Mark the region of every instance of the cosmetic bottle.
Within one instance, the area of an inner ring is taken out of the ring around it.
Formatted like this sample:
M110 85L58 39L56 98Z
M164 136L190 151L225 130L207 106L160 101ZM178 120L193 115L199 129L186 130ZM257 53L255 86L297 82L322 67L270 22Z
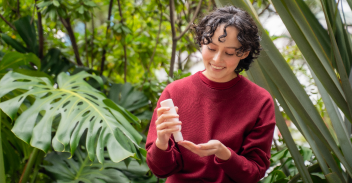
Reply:
M161 107L169 107L170 109L170 110L165 112L165 114L173 114L177 115L174 104L172 100L173 99L167 99L165 100L160 102ZM178 132L174 132L173 135L176 142L183 141L183 137L181 131L181 125L177 125L179 126L179 130ZM175 122L179 121L179 118L171 118L166 120L169 122Z

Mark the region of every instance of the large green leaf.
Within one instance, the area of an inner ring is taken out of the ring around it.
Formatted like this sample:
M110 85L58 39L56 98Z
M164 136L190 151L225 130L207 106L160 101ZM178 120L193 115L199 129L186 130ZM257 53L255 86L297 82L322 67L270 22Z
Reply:
M295 161L298 170L302 175L303 179L307 182L312 182L311 177L310 179L309 173L306 167L305 167L303 159L298 150L291 135L284 119L280 112L278 107L276 103L275 105L275 114L276 124L284 138L287 146L292 156ZM276 88L270 87L268 80L265 76L265 72L266 71L262 72L263 69L261 69L259 64L256 61L252 66L250 71L246 72L253 78L253 82L257 83L260 86L264 88L270 92L273 97L273 92L272 88L274 89Z
M1 36L3 40L17 51L23 53L24 53L28 52L27 48L26 48L20 43L16 40L11 38L11 37L7 35L2 33Z
M330 34L329 34L334 55L336 60L337 66L338 71L341 79L343 89L346 95L347 104L348 104L350 110L350 114L352 114L352 97L351 95L352 91L351 84L350 84L347 72L345 68L345 66L342 59L341 52L337 44L337 42L333 33L333 28L332 28L330 20L328 18L328 10L326 6L325 7L323 2L324 1L322 1L324 13L326 18L327 26ZM350 158L346 159L349 160L350 166L352 166L352 159ZM349 145L351 144L347 144L345 145Z
M0 81L0 97L13 90L18 89L28 90L28 91L9 100L0 103L0 108L13 120L19 107L25 98L29 95L35 96L36 100L33 104L16 119L15 124L12 130L19 138L35 147L47 152L49 149L52 141L53 148L57 151L70 151L72 155L77 148L79 140L85 130L87 130L86 145L89 157L93 161L96 155L98 160L101 164L104 160L104 147L106 146L112 161L118 162L128 157L136 157L136 153L139 153L139 144L142 138L134 130L122 115L116 116L120 113L106 104L109 100L99 91L91 87L84 79L90 77L102 82L100 77L91 75L85 72L81 72L73 76L69 76L64 73L59 74L57 81L58 89L56 89L47 78L32 77L9 71ZM55 136L51 139L52 126L53 120L60 116L61 118ZM40 112L44 113L41 119L37 118Z
M125 182L129 182L129 179L121 172L117 170L106 167L101 164L94 164L93 166L91 161L90 163L88 156L79 149L75 152L75 156L71 159L69 153L65 153L53 152L48 154L45 158L45 160L51 163L51 166L43 166L49 173L53 179L60 183L77 183L81 182L90 183L100 183L121 182L121 183Z
M337 106L336 105L333 100L332 100L319 80L312 71L312 75L324 102L326 108L335 132L342 151L345 155L346 159L351 165L352 163L352 156L346 156L348 154L352 151L352 144L342 118Z
M316 28L309 24L308 24L307 20L311 20L303 16L303 13L296 3L297 2L289 1L287 5L281 1L274 1L273 3L285 25L289 31L292 37L295 41L300 50L311 67L324 86L336 102L336 103L346 115L350 118L351 116L348 111L348 107L345 100L345 96L338 80L330 64L330 61L328 53L324 51L327 50L326 41L327 33L324 34L320 29ZM323 37L325 39L319 40L317 36ZM304 14L308 14L311 12L307 12ZM292 6L296 6L293 9ZM324 35L320 35L320 33Z
M125 108L126 110L133 111L140 108L145 106L148 105L148 99L142 92L134 90L134 89L130 83L126 83L124 84L113 84L111 87L108 97L116 103L121 106Z
M16 69L20 67L21 66L27 65L27 66L31 63L35 64L38 69L42 68L41 67L41 63L40 60L36 55L32 53L24 54L17 52L10 52L6 54L5 54L3 58L0 63L0 78L8 71L6 70L10 68L12 69Z
M32 17L30 16L24 16L26 17L22 17L14 22L14 26L15 26L18 33L21 37L27 46L27 49L36 54L38 53L38 47L37 36L34 24L36 23Z
M262 34L262 43L263 49L261 53L262 56L258 58L259 63L265 70L283 95L297 112L304 122L304 127L312 131L321 141L325 145L335 153L338 158L344 166L350 175L352 175L352 167L345 159L343 155L339 149L325 124L317 110L313 104L290 68L279 51L275 46L267 34ZM223 4L230 3L244 9L250 13L259 27L260 31L265 32L258 19L255 18L254 14L245 2L241 1L229 0L218 0ZM347 117L350 118L349 111L344 111Z
M144 163L140 165L137 161L132 160L127 168L122 162L116 163L110 161L106 161L103 165L98 163L97 161L93 162L89 161L86 153L79 149L77 150L72 158L69 158L71 154L67 153L53 152L48 154L45 158L51 165L43 166L52 178L59 183L77 183L82 182L89 183L93 183L97 182L102 183L120 183L131 182L131 181L135 183L139 182L141 183L156 182L156 176L146 175L149 170L148 166Z
M134 89L130 83L127 83L123 84L113 84L110 89L108 96L108 98L109 98L117 104L121 106L132 113L133 113L140 119L146 119L150 120L152 115L152 112L148 110L143 110L143 112L138 113L137 110L148 105L149 104L149 100L148 99L144 94L144 93Z
M326 174L326 179L327 179L329 183L343 183L343 181L338 177L336 173L332 172L334 173L331 173L327 175Z
M323 8L326 14L325 18L328 19L331 25L337 44L340 50L340 52L345 68L345 69L348 74L350 73L351 61L352 56L351 49L350 37L349 34L344 25L341 18L340 13L344 13L338 11L337 6L338 4L333 0L324 0L322 1L321 1Z

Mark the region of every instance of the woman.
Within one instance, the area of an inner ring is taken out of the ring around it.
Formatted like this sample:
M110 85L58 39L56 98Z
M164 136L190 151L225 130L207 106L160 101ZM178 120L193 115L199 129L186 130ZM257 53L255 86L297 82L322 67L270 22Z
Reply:
M254 183L259 181L265 174L270 165L270 152L275 124L274 102L269 92L255 84L239 74L243 70L248 70L251 63L259 54L260 49L258 29L254 22L247 12L232 6L216 9L203 18L195 28L196 41L201 48L205 70L169 84L162 93L152 119L146 145L147 152L147 162L152 172L159 177L168 177L166 182L223 182ZM178 106L178 115L162 114L170 108L160 107L160 102L169 98L173 99L175 106ZM171 134L179 130L178 125L182 125L182 133L184 140L176 143ZM168 118L179 118L181 122L165 122Z

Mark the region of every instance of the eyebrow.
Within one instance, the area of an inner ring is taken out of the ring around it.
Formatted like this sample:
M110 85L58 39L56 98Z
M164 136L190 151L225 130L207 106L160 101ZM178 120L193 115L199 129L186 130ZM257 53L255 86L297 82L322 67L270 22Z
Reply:
M236 50L240 48L234 47L225 47L227 48L236 49ZM217 47L218 45L212 42L212 44L216 45Z

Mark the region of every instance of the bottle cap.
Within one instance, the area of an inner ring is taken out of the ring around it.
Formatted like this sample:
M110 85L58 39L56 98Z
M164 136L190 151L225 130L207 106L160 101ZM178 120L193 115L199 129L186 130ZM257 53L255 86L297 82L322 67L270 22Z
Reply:
M173 103L172 99L167 99L160 102L161 107L170 107L170 108L174 107L174 103Z

